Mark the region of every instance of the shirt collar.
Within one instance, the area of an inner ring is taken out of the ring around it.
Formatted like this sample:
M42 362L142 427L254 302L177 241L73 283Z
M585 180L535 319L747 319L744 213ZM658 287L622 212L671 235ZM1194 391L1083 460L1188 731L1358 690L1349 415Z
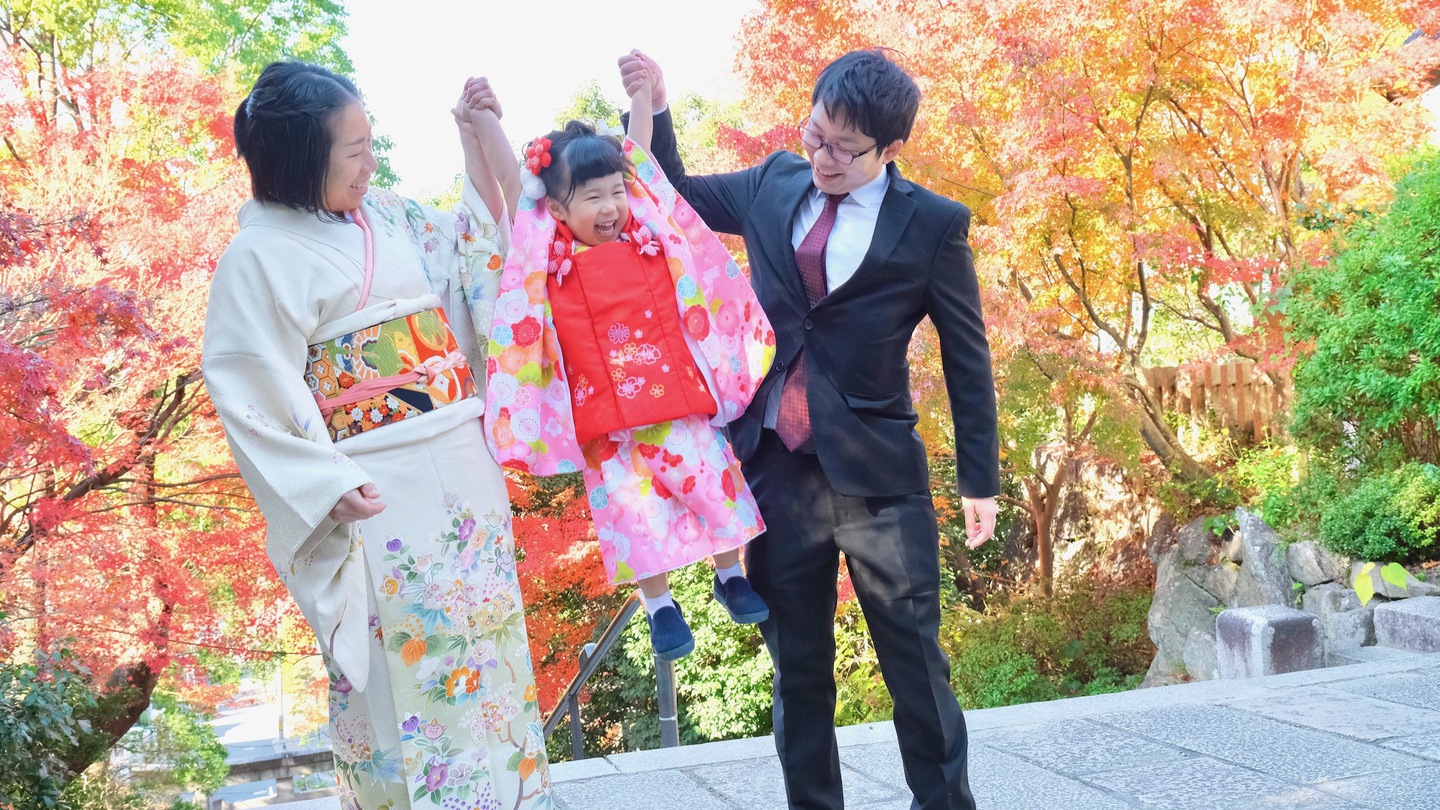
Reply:
M877 177L849 193L847 199L867 208L879 205L883 200L889 186L889 172L887 167L881 171ZM824 193L812 186L810 193L812 199L823 198Z

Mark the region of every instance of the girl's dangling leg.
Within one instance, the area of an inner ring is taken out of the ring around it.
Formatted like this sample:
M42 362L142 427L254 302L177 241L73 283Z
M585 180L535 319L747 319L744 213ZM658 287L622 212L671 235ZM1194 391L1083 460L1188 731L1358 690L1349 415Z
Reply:
M769 609L765 602L752 588L744 575L740 560L739 548L713 555L716 571L713 587L714 597L727 611L737 624L754 624L764 621L769 615Z
M638 580L650 627L653 648L656 658L663 661L675 660L689 654L694 648L694 637L683 616L678 605L674 602L669 591L667 574L661 574Z

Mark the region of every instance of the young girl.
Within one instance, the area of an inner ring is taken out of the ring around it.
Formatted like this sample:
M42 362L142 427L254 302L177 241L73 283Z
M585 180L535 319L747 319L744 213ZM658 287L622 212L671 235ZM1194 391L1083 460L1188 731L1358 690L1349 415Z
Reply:
M623 143L576 121L526 146L524 168L499 178L515 216L511 250L502 273L487 361L486 433L497 459L507 467L542 475L582 470L606 571L612 583L639 582L656 656L673 661L694 649L694 637L669 593L666 572L713 556L715 597L738 623L763 622L769 610L742 574L740 547L764 530L757 506L720 427L743 413L774 357L774 334L739 266L684 200L679 198L647 153L651 122L649 87L633 95L630 138ZM493 166L506 166L509 146L493 126L484 141ZM475 109L494 97L486 88L467 95Z

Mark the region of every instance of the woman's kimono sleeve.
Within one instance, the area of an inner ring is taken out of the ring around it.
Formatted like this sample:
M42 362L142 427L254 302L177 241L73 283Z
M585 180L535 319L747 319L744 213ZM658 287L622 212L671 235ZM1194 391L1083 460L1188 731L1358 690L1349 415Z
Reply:
M364 634L363 565L354 560L359 538L328 517L341 495L370 481L368 475L333 446L316 403L303 377L309 338L315 331L326 303L321 299L319 274L335 271L295 260L299 252L283 237L266 236L267 241L237 239L221 258L210 289L202 364L203 376L240 472L266 520L266 552L315 631L318 639L359 690L364 688L368 665L367 646L335 642ZM358 609L347 609L361 587Z
M488 208L467 178L462 180L462 201L449 211L443 211L406 200L406 217L419 245L432 290L441 297L453 332L472 369L480 395L484 394L484 370L491 325L509 235L506 229L498 227Z

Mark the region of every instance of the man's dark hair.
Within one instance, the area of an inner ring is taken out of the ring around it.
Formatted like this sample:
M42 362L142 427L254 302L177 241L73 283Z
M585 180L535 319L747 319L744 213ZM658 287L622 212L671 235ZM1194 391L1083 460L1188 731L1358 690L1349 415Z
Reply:
M896 140L908 140L918 111L920 91L913 79L889 57L884 48L864 51L853 51L838 58L824 68L817 80L812 95L812 104L821 104L830 119L841 126L852 126L862 133L875 139L880 151Z
M540 172L539 176L544 184L547 197L564 205L568 204L576 188L591 180L620 173L626 177L630 175L631 162L625 157L621 143L613 136L599 134L590 124L577 120L571 120L560 130L550 132L546 137L551 141L552 164Z
M324 192L334 138L332 123L347 106L361 103L359 92L350 80L322 67L301 62L285 61L271 63L263 70L249 95L237 108L234 127L236 145L250 172L253 197L258 201L276 203L322 215L331 215L324 208Z

